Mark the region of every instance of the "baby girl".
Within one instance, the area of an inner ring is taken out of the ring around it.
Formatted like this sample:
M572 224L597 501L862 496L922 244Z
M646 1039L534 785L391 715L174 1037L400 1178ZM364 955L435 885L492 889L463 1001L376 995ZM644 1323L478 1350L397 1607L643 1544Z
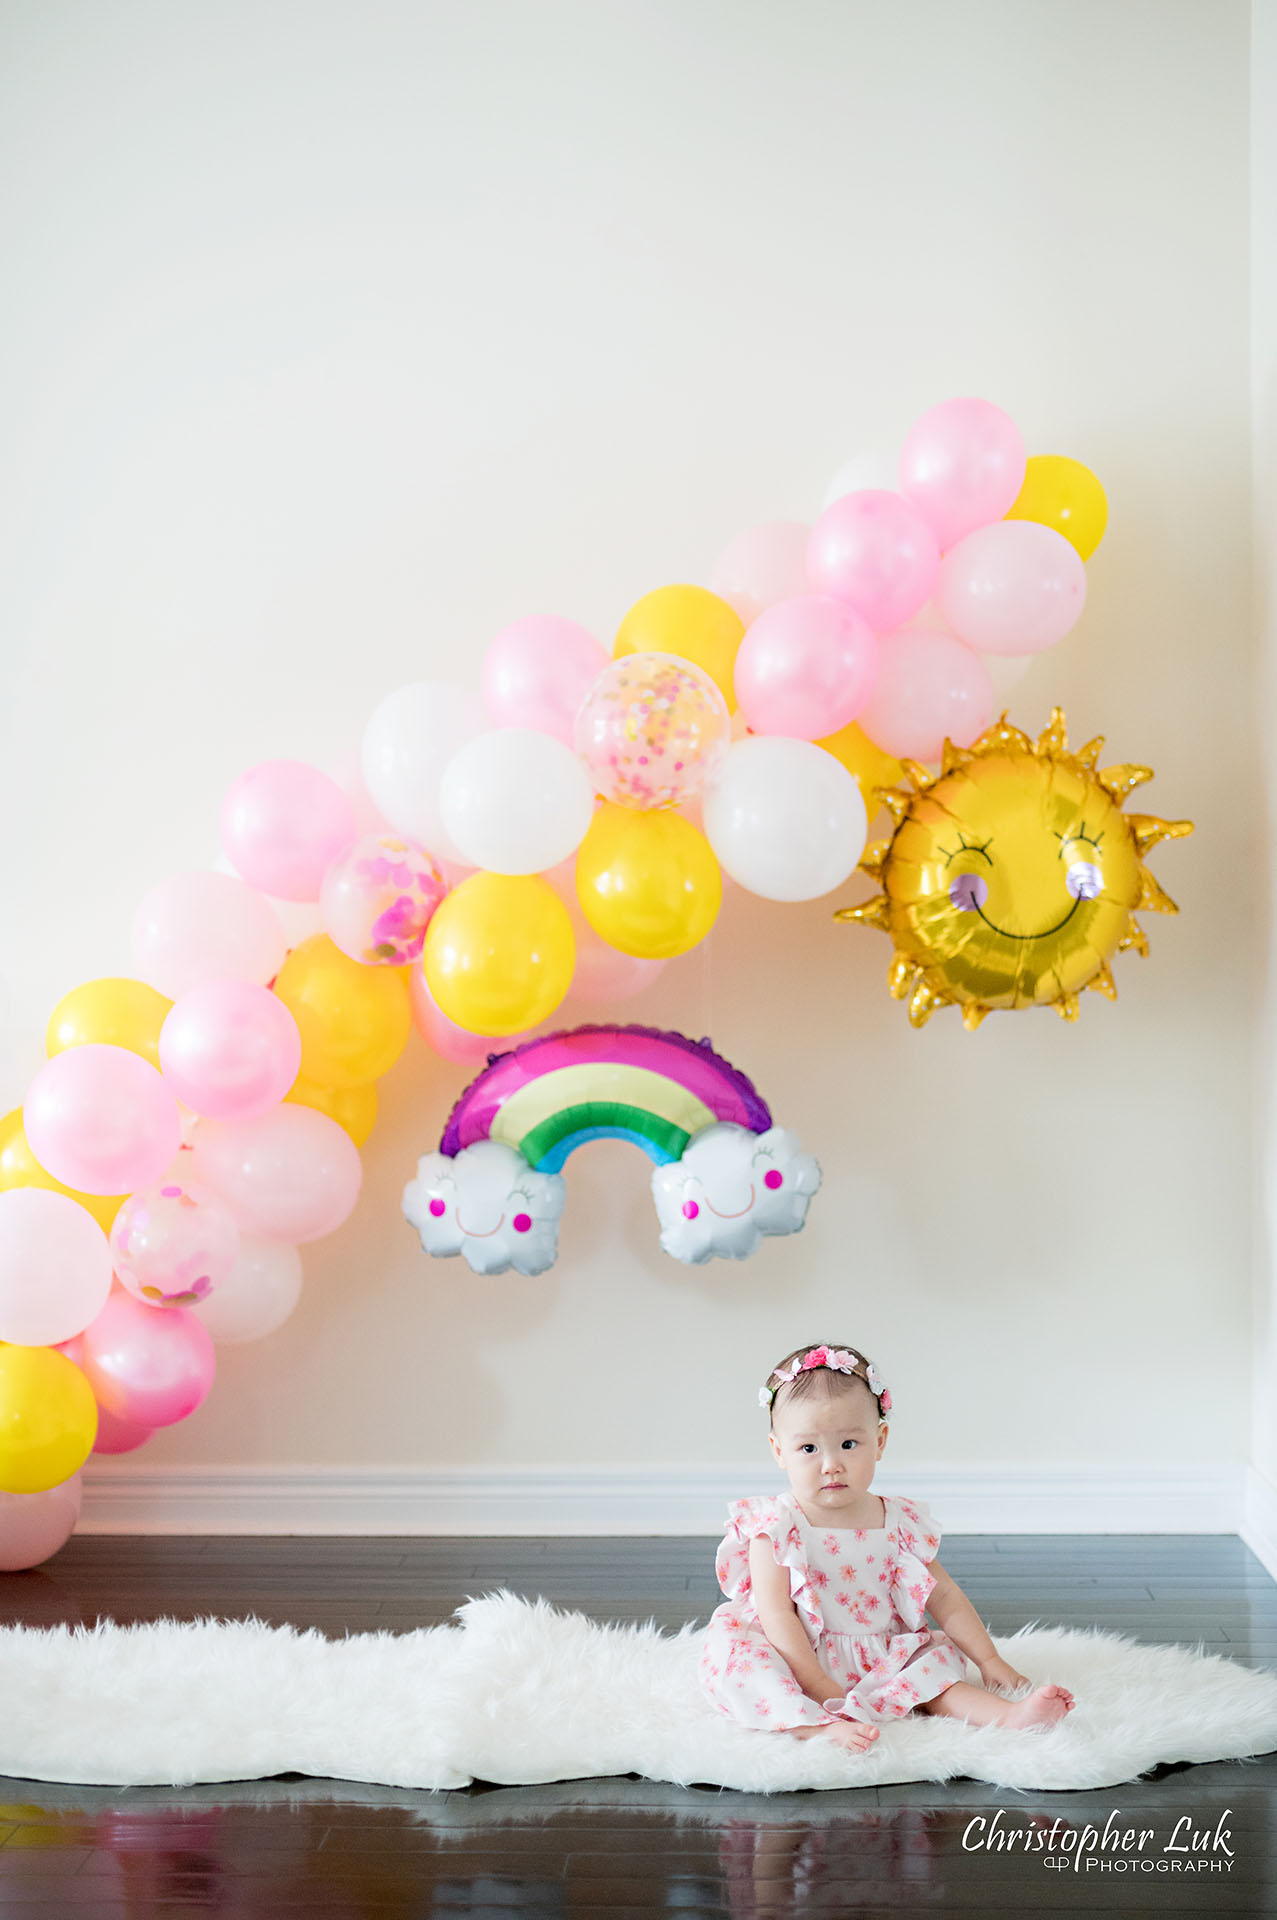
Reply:
M700 1682L715 1705L748 1727L808 1737L821 1731L851 1751L865 1751L878 1736L877 1726L915 1710L1015 1728L1050 1727L1073 1708L1073 1696L1057 1685L1041 1685L1013 1699L1005 1696L1032 1684L999 1656L972 1603L936 1559L941 1529L921 1502L872 1494L874 1471L886 1447L891 1396L871 1361L846 1348L820 1345L786 1356L759 1395L771 1412L770 1449L789 1479L789 1495L739 1500L729 1507L729 1529L717 1552L716 1572L728 1602L713 1613L700 1659ZM967 1683L966 1658L977 1666L983 1685ZM940 1630L924 1624L928 1611Z

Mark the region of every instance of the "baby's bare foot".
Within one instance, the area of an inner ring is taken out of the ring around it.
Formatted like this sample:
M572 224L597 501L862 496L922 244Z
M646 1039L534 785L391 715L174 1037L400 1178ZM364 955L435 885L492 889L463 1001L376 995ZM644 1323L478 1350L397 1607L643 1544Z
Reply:
M1074 1697L1065 1689L1053 1683L1039 1687L1019 1701L1011 1703L1003 1718L1003 1725L1014 1728L1048 1727L1057 1723L1074 1707Z
M854 1753L866 1752L879 1737L879 1730L876 1726L856 1721L838 1720L824 1726L809 1730L827 1736L834 1744Z

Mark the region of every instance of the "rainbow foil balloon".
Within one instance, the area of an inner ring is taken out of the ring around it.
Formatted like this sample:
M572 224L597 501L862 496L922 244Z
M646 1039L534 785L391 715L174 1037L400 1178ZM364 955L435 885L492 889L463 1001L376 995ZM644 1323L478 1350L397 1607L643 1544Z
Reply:
M746 1077L714 1052L708 1041L640 1026L588 1025L534 1040L494 1057L453 1108L438 1150L423 1156L403 1195L403 1213L420 1234L423 1250L436 1257L463 1256L475 1272L539 1274L553 1265L566 1189L560 1170L574 1149L592 1139L617 1138L635 1143L655 1164L651 1183L665 1251L686 1264L750 1256L763 1236L799 1232L821 1178L819 1166L790 1131L773 1125L769 1109Z

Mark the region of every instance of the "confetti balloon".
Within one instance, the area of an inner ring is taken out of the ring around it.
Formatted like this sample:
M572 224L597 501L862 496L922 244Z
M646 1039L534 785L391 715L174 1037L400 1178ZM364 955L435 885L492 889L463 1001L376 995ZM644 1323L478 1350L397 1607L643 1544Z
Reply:
M128 1198L117 1217L110 1236L117 1278L134 1296L156 1307L191 1307L206 1298L232 1270L239 1252L239 1230L230 1212L211 1192L176 1176Z
M329 938L347 957L367 965L405 965L420 957L429 920L447 892L446 884L433 858L414 842L390 833L366 835L329 867L324 877L320 897L321 917Z
M596 794L631 808L653 809L677 806L702 790L720 772L730 744L731 723L725 698L708 674L685 659L658 653L637 653L614 660L593 684L576 721L576 749L584 761Z

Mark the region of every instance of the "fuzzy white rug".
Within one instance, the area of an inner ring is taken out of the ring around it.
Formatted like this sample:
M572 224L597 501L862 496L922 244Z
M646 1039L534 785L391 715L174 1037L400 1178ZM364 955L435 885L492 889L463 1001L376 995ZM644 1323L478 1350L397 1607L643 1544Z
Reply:
M1277 1750L1277 1677L1179 1647L1148 1646L1103 1631L1026 1628L998 1646L1023 1672L1067 1686L1076 1695L1076 1710L1050 1732L1011 1732L919 1715L883 1729L870 1754L855 1758L820 1740L799 1741L737 1727L705 1702L695 1679L701 1629L605 1626L502 1592L460 1607L460 1626L339 1639L250 1621L0 1630L0 1775L84 1784L171 1785L266 1777L282 1771L416 1788L456 1788L472 1781L523 1784L631 1773L662 1781L768 1792L968 1776L1019 1789L1078 1789L1117 1785L1161 1762L1231 1759Z

